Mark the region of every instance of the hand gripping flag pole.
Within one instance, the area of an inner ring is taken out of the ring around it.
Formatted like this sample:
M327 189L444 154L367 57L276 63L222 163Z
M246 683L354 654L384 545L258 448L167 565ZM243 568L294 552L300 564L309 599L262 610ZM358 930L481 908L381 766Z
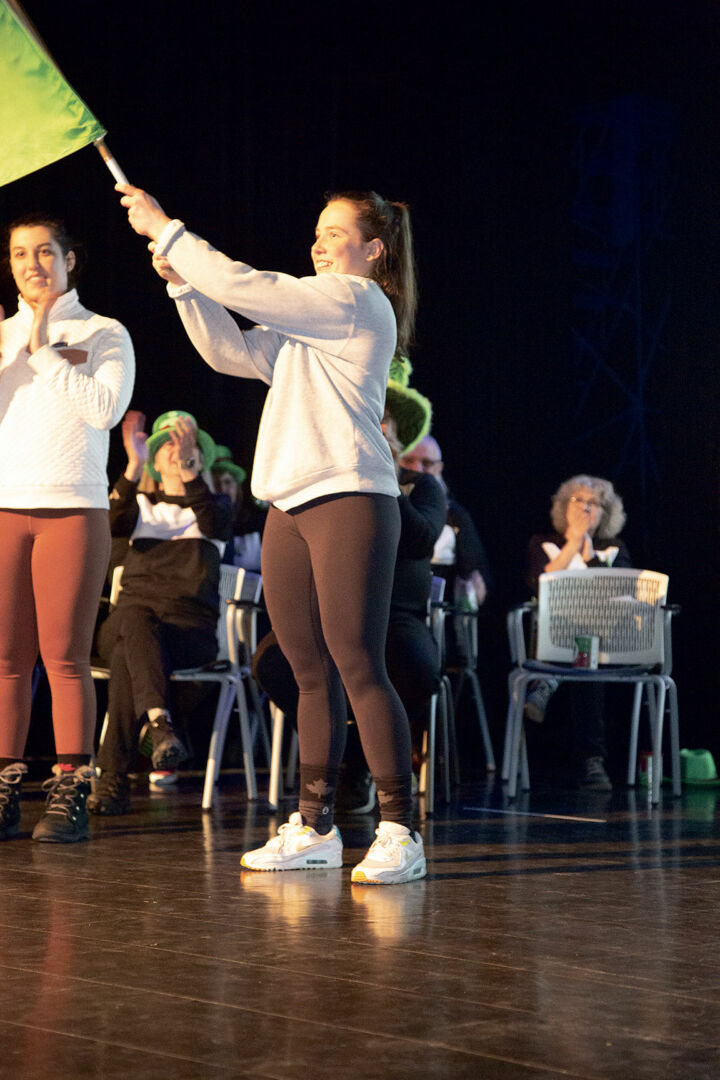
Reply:
M58 160L91 143L96 146L112 174L118 182L127 183L127 179L104 142L106 131L67 82L32 24L17 0L0 0L0 129L3 145L0 160L0 185L9 183Z
M94 144L108 168L117 182L123 184L128 184L129 181L108 147L105 142L104 135L94 140Z

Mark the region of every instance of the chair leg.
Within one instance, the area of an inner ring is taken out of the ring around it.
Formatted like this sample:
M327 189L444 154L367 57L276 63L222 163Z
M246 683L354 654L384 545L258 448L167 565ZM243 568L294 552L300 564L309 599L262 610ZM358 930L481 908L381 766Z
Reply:
M272 746L268 800L272 809L278 809L283 793L282 758L282 751L284 727L284 713L271 702L270 708L272 723Z
M440 716L440 725L442 741L442 752L444 799L445 803L449 804L451 795L450 778L450 751L449 728L448 716L450 707L447 696L447 688L442 681L438 700L441 707Z
M257 799L257 787L254 763L253 748L250 730L249 716L243 681L239 680L237 690L237 702L243 752L243 758L248 799L252 801Z
M670 729L673 785L673 795L679 797L682 793L679 724L677 689L676 683L670 676L666 676L670 713Z
M652 792L651 801L654 806L660 802L660 791L662 780L660 764L662 753L662 741L666 692L665 682L663 676L656 676L655 681L657 693L652 749L653 759Z
M461 782L461 777L455 718L454 698L451 682L448 675L443 675L442 680L445 690L445 699L447 707L448 721L448 730L450 742L450 764L452 771L452 782L458 787Z
M518 774L521 767L521 746L524 734L523 725L523 709L526 689L529 678L526 674L521 673L514 678L510 698L508 716L508 726L510 737L508 787L508 798L515 798L517 794ZM527 758L522 767L523 771L522 782L525 789L529 790L529 772L527 768Z
M635 683L633 706L631 722L629 754L628 761L627 782L628 786L635 786L637 779L637 757L640 711L644 684L640 681Z
M470 682L477 715L483 741L484 750L486 759L486 768L488 772L496 772L496 765L485 708L478 677L475 672L471 670L468 674Z
M526 791L530 790L529 766L528 762L527 744L524 729L521 736L520 779L521 790Z
M501 781L508 781L510 776L510 759L512 743L512 729L513 705L515 690L515 682L521 673L517 669L513 669L508 676L508 710L506 720L506 725L503 752L503 760L501 776Z
M436 747L436 718L438 698L437 692L431 697L428 722L423 738L422 763L420 774L419 791L425 795L425 809L427 815L434 812L434 771Z
M235 694L235 685L228 680L221 684L219 694L213 726L206 768L202 800L202 809L211 810L215 787L220 770L226 735L227 727Z
M260 695L257 685L251 675L247 673L244 680L249 691L252 709L257 721L257 725L256 730L259 734L262 745L267 767L271 769L272 755L271 744L267 729L265 714Z
M103 744L105 739L109 724L109 713L106 711L103 722L99 739L98 744L98 750Z

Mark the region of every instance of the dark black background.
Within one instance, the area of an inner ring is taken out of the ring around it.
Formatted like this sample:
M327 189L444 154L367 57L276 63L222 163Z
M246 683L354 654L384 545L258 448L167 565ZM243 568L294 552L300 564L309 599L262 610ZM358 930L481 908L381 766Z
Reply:
M628 523L624 534L636 563L670 573L670 598L684 607L675 631L683 745L708 745L719 754L716 615L717 483L717 209L720 6L716 0L578 0L541 4L437 5L427 17L405 5L247 5L236 0L210 0L187 9L165 2L113 4L27 0L24 7L71 84L108 129L108 142L131 181L155 193L165 209L226 252L261 267L307 275L314 224L326 190L372 187L412 206L421 292L413 381L435 404L434 432L443 447L448 481L476 518L496 573L495 596L484 620L481 668L499 747L507 660L503 615L507 603L524 596L522 566L528 535L547 527L549 498L562 479L581 471L611 477L625 499ZM578 444L579 375L571 360L573 262L570 211L576 181L571 162L580 108L635 93L672 106L679 120L667 167L673 191L658 255L673 280L670 314L647 390L647 439L658 465L647 489L637 461L617 467L617 423L604 441ZM0 190L1 220L41 207L60 214L86 243L90 261L79 291L86 306L126 323L134 339L139 368L133 405L153 417L168 408L187 408L245 464L250 462L265 389L260 385L216 375L195 356L140 240L129 230L100 156L87 149ZM7 279L0 284L0 299L10 314L15 292ZM112 436L111 472L122 464L118 432Z

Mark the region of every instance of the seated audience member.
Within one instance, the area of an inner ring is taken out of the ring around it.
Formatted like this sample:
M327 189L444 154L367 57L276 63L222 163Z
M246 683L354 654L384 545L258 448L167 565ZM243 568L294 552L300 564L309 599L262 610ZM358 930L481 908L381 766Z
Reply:
M233 508L233 538L229 543L222 561L260 574L261 566L261 539L266 513L253 498L247 504L243 494L243 484L247 475L245 470L233 461L231 451L227 446L216 445L216 457L211 472L215 493L228 496Z
M447 581L445 599L462 610L477 611L485 602L491 582L488 559L474 522L469 512L453 498L443 478L444 464L439 444L431 435L427 435L412 449L404 454L400 462L403 467L414 472L427 473L436 477L445 490L448 507L447 519L443 529L435 544L432 559L433 573ZM463 666L468 662L460 625L456 628L454 619L446 621L446 650L449 664Z
M402 453L427 430L430 420L430 403L407 384L410 366L395 359L391 371L382 426L395 460L402 494L399 498L401 531L395 569L386 646L387 671L408 713L412 734L414 770L418 768L429 700L438 687L439 667L437 647L426 621L432 573L430 563L433 547L446 519L447 508L443 489L434 477L402 469L399 464ZM254 673L265 691L290 718L294 719L298 691L289 665L280 652L272 634L260 643L254 662ZM356 813L371 810L375 802L374 787L351 724L345 759L345 768L338 794L338 807Z
M532 536L529 544L526 580L533 593L537 595L539 575L546 572L582 569L590 567L632 567L627 547L618 535L626 520L622 501L609 480L580 474L564 482L552 498L551 511L552 533ZM604 687L599 683L578 684L569 684L576 755L580 763L579 783L582 788L603 791L611 790L611 783L605 768L606 750L604 715ZM524 709L525 717L539 722L543 720L548 702L559 684L554 679L543 679L530 684Z
M87 804L90 811L99 814L123 814L130 809L128 776L139 742L151 752L154 770L170 771L188 755L173 726L169 708L169 675L173 669L211 663L217 654L218 587L221 555L231 535L231 510L227 499L210 492L200 472L211 466L216 449L211 437L199 429L190 413L174 411L158 417L148 438L144 430L145 417L131 410L123 421L122 432L129 463L110 496L110 519L112 535L130 537L118 605L99 630L98 647L101 656L109 665L108 728L96 762L103 771ZM138 494L138 484L144 468L159 485L156 494Z

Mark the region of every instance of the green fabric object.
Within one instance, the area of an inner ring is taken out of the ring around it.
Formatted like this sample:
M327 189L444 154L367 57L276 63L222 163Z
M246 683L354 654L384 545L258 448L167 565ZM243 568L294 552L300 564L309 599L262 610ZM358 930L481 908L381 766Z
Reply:
M106 131L70 87L33 31L24 14L11 0L0 0L0 129L2 145L0 156L0 185L6 184L54 162L78 150L104 135Z
M391 361L385 403L385 408L395 420L398 438L403 447L403 452L407 453L423 438L430 432L432 417L432 407L429 399L408 385L413 368L409 358L400 352L396 352Z

